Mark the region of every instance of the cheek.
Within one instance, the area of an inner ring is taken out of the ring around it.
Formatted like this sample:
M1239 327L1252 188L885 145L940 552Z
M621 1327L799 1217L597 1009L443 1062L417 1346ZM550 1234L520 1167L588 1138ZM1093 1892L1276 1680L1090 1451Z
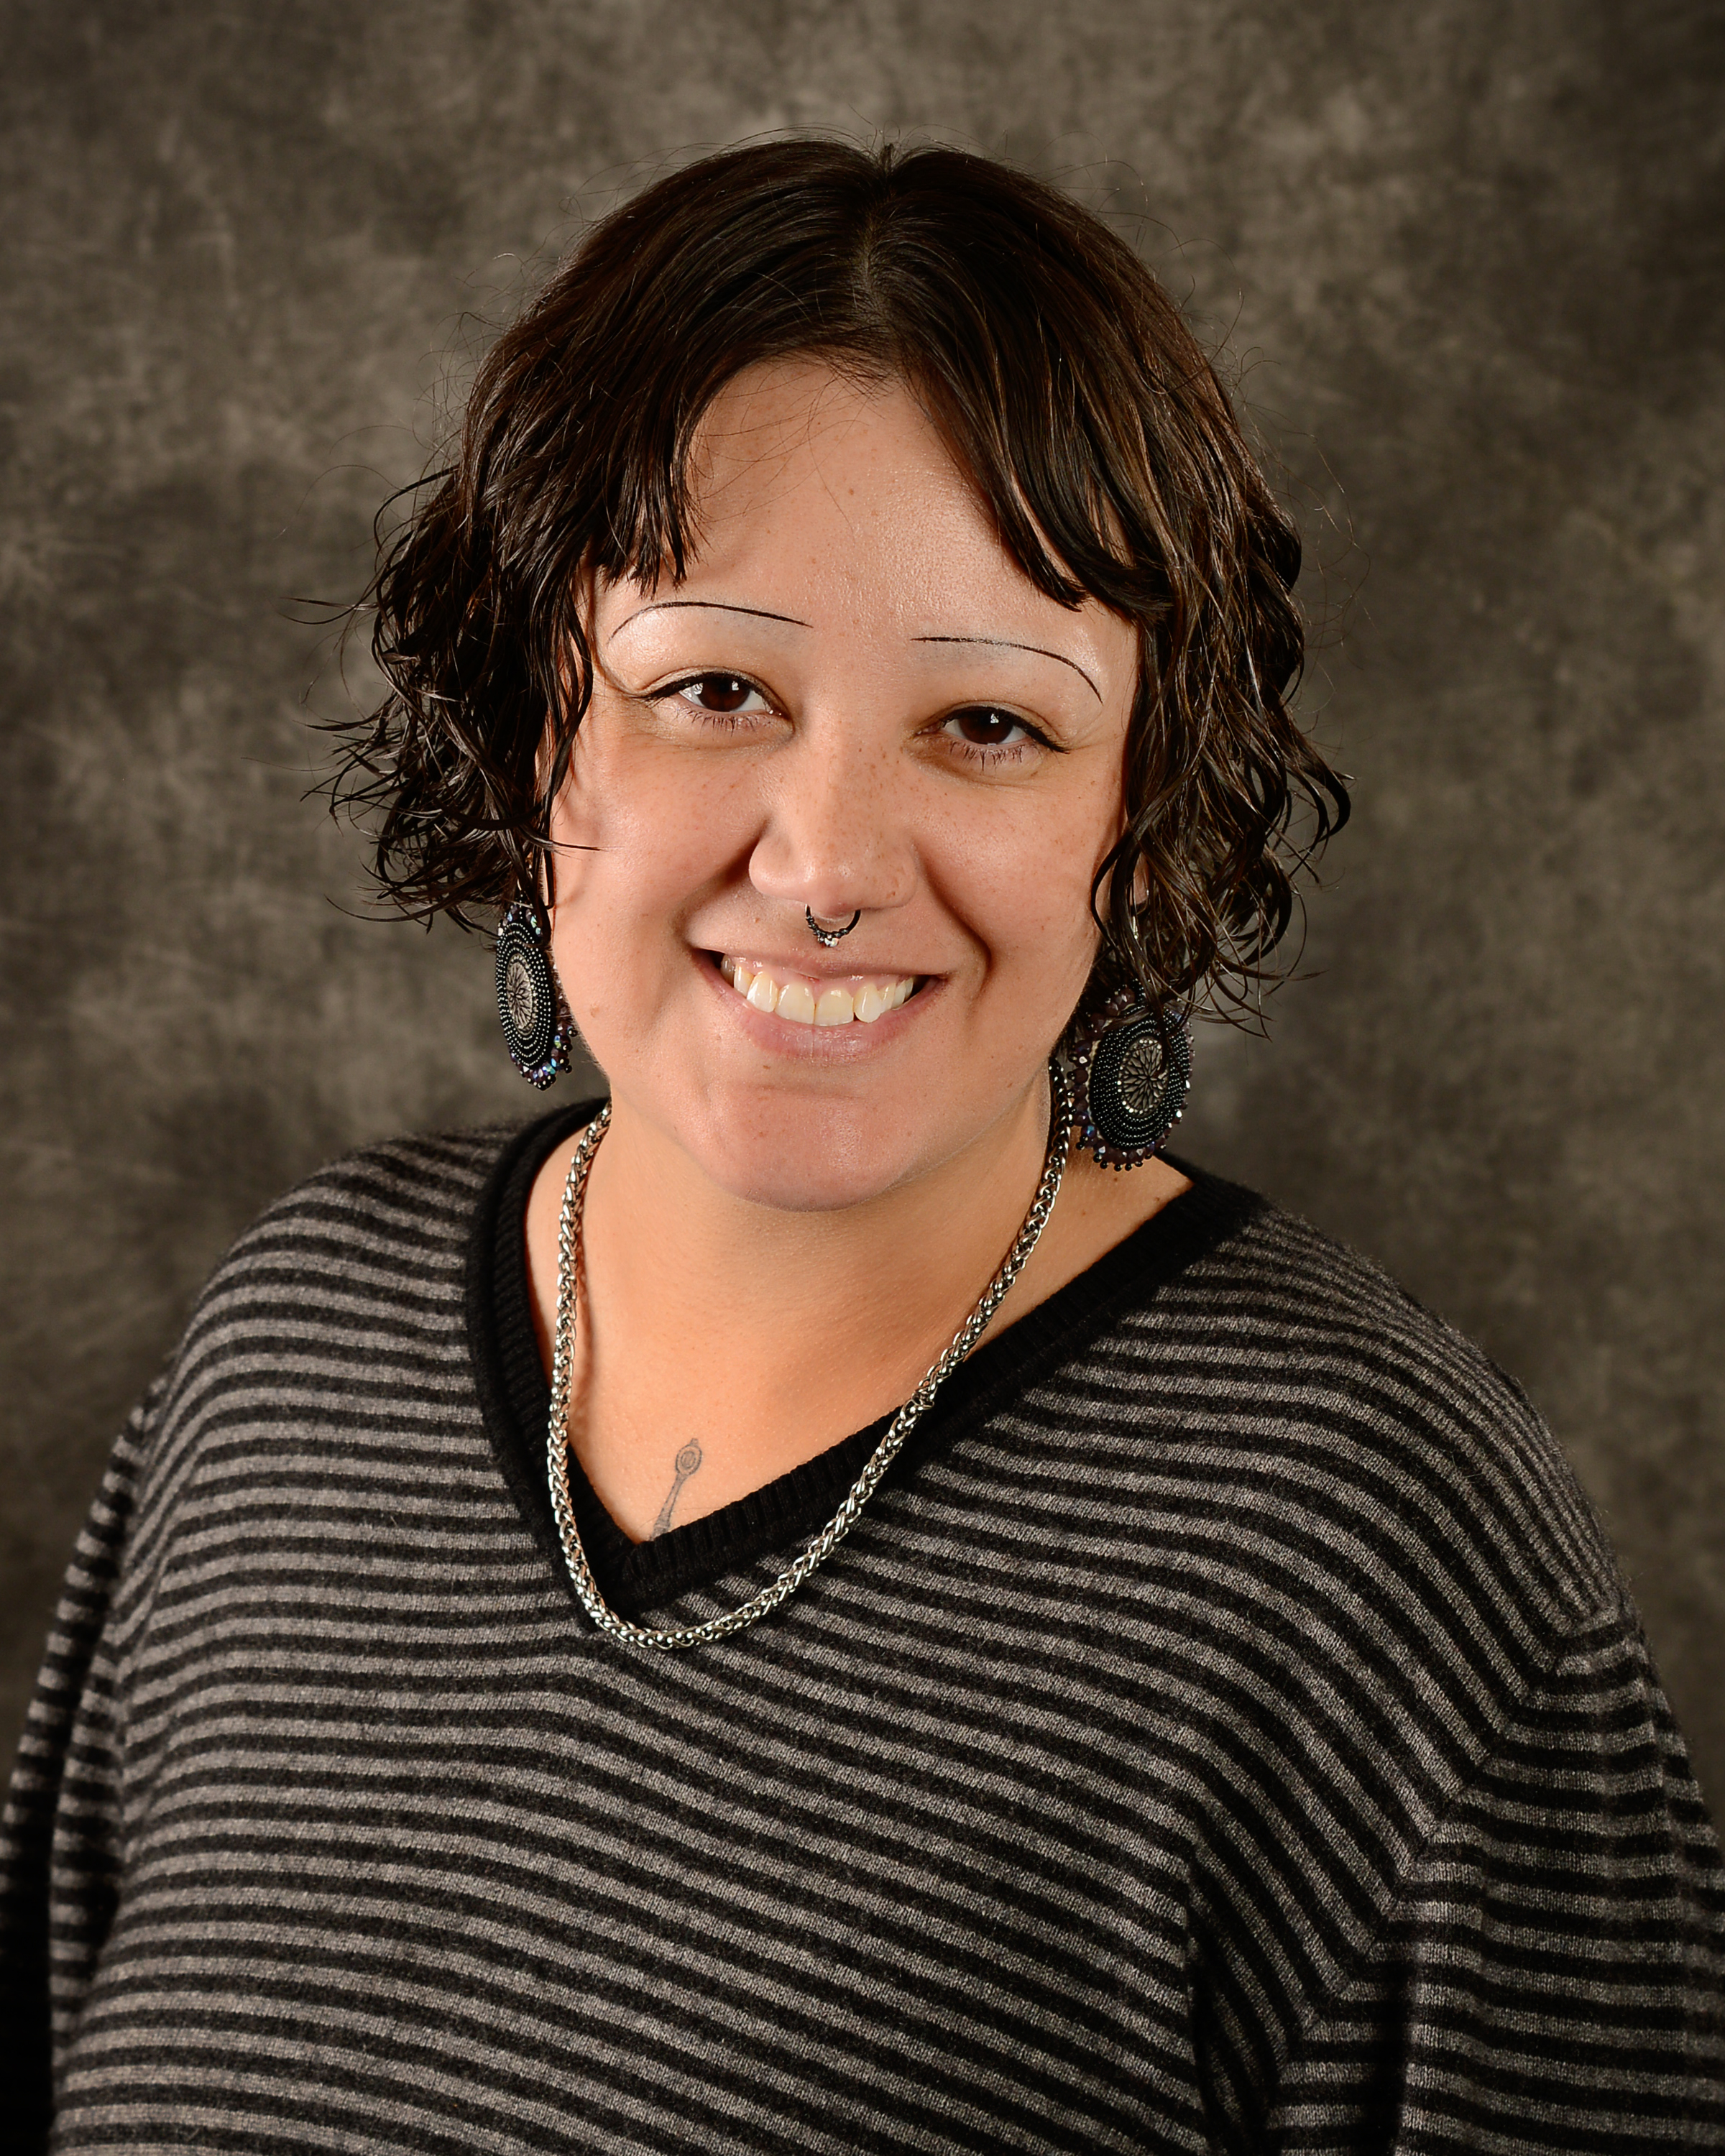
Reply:
M1040 848L1015 858L1003 849L996 851L973 879L963 906L993 968L1008 971L1016 977L1044 971L1061 977L1077 963L1087 966L1089 946L1095 934L1088 921L1088 879L1063 863L1057 869Z
M738 785L718 779L706 758L642 755L598 740L584 745L579 737L569 778L552 816L552 834L562 849L558 863L559 896L572 931L600 930L614 937L630 920L667 921L731 869L748 843L747 803Z
M951 832L947 853L949 903L963 914L994 965L1022 978L1045 974L1051 998L1077 994L1088 974L1099 937L1090 909L1093 875L1117 833L1117 786L1076 786L1067 798L1013 804L1014 814L991 819L984 828Z

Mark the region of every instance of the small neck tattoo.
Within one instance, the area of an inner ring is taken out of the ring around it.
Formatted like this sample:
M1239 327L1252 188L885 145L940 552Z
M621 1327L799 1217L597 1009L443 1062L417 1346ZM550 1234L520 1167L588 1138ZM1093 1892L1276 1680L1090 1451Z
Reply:
M675 1479L650 1530L649 1539L663 1535L670 1528L675 1507L685 1484L701 1467L704 1457L699 1443L691 1441L679 1450L674 1462Z

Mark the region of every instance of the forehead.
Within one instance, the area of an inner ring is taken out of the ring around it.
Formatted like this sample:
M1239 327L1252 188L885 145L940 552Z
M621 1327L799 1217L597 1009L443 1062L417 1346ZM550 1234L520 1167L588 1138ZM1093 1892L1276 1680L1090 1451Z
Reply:
M696 434L689 467L691 545L678 590L697 597L716 593L785 609L813 624L840 619L920 634L947 626L1014 629L1092 651L1121 642L1136 657L1136 631L1093 600L1070 608L1038 589L1003 542L988 506L909 388L897 379L860 378L815 361L787 361L747 369L716 396ZM611 588L619 597L642 586L627 578Z
M752 368L725 387L707 410L695 438L689 466L696 557L709 568L727 556L753 553L785 539L822 551L866 551L872 539L932 516L947 542L999 549L985 506L907 388L896 381L859 380L811 362L794 362Z
M690 476L698 496L710 499L714 490L753 480L765 485L799 458L829 459L835 453L886 454L894 449L926 464L932 473L945 468L958 477L957 467L907 386L896 377L848 373L811 358L786 360L749 367L726 383L711 402L695 434Z

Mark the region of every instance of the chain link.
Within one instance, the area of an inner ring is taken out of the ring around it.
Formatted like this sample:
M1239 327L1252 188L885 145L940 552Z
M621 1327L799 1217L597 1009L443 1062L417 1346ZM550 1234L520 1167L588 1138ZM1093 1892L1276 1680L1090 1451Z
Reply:
M827 1560L850 1532L912 1430L931 1407L940 1385L972 1352L1032 1253L1060 1194L1072 1116L1070 1083L1058 1063L1050 1063L1050 1132L1042 1177L1029 1211L1009 1251L970 1315L897 1414L830 1521L777 1578L745 1604L698 1625L668 1630L637 1625L611 1610L594 1581L575 1519L569 1486L568 1408L583 1253L582 1223L591 1163L611 1119L608 1101L582 1134L566 1179L558 1230L557 1296L547 1446L549 1491L566 1561L579 1600L596 1627L625 1645L662 1653L711 1643L744 1629L778 1607Z

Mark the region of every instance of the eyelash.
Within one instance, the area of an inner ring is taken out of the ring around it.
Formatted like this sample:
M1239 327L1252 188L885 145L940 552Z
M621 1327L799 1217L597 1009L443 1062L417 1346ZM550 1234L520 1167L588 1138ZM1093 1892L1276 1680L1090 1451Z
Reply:
M689 691L705 683L717 680L739 682L771 705L772 700L768 691L747 677L714 670L706 670L673 682L649 694L646 701L655 704L671 699L685 700ZM716 711L685 701L684 708L704 724L735 731L767 714L744 711L732 712Z
M1064 748L1022 717L998 706L981 704L963 706L947 714L935 731L942 734L953 721L973 711L998 716L1022 730L1025 738L1006 745L968 742L956 736L944 736L961 760L975 768L988 769L1022 762L1033 749L1064 754ZM740 683L772 705L769 692L747 676L706 670L673 682L649 694L647 701L656 703L671 699L685 700L689 691L708 681L722 680ZM685 701L683 707L703 724L735 732L764 715L758 712L720 712Z
M952 734L946 737L963 761L978 768L988 769L1019 762L1034 750L1061 752L1058 746L1023 718L999 706L981 705L960 707L940 723L942 732L954 721L974 711L1003 719L1021 730L1025 738L1015 742L999 744L972 743Z

